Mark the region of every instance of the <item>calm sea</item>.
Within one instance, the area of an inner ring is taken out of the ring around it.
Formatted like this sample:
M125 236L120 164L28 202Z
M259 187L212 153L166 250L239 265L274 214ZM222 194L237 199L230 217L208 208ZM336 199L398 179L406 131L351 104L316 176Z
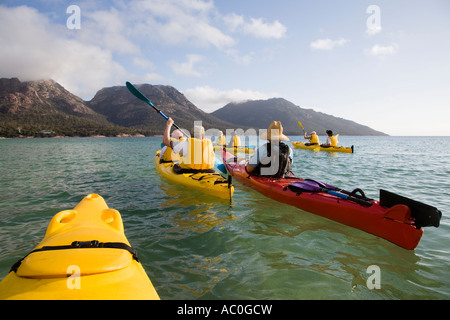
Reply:
M426 228L422 240L415 251L408 251L377 237L269 199L235 182L236 190L231 203L174 185L160 177L154 167L154 154L160 148L161 138L146 138L0 139L0 279L5 277L11 265L35 247L40 241L52 216L62 210L71 209L88 193L97 193L103 196L110 207L120 211L124 220L126 236L138 252L143 265L162 299L450 299L450 137L339 137L340 145L355 146L355 154L335 154L296 149L293 170L296 176L315 179L347 189L362 188L369 197L379 199L378 190L383 188L437 207L443 212L440 228ZM380 268L380 289L369 289L372 264ZM299 137L291 137L291 141L304 141Z

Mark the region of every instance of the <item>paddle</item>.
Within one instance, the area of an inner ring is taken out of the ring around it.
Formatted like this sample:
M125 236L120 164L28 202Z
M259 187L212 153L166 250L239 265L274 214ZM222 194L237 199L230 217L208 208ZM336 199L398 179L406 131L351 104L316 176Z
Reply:
M339 192L337 188L327 184L319 183L322 185L316 184L314 180L306 180L302 181L298 181L293 183L288 186L288 189L295 192L301 191L312 192L324 192L346 200L352 201L361 205L368 207L372 205L372 203L368 201L346 194ZM330 187L332 188L327 188L327 186Z
M233 175L229 174L227 180L228 189L229 189L230 203L231 205L232 199L231 189L232 183L232 176Z
M328 189L342 193L349 195L349 196L353 196L360 199L368 201L372 200L374 199L367 198L364 192L359 188L354 189L352 192L344 190L328 184L314 180L310 179L305 179L306 184L307 183L312 183L313 185L317 185L323 188ZM359 195L356 193L360 193Z
M298 122L299 126L301 127L305 135L305 130L303 126L299 120Z
M168 121L168 118L164 113L154 106L152 102L146 97L133 85L129 82L127 80L126 85L126 86L131 93L136 97L141 100L147 103L155 110L164 118ZM223 163L222 164L217 162L217 159L216 161L216 166L221 172L226 173L227 173L226 169ZM173 126L181 131L187 136L183 131L183 130L178 127L174 122Z
M126 85L128 89L134 96L143 101L147 103L155 110L164 118L167 120L168 120L168 118L164 113L154 106L152 102L146 97L133 85L129 82L127 80ZM181 131L186 135L184 131L178 127L174 122L173 125L173 126Z

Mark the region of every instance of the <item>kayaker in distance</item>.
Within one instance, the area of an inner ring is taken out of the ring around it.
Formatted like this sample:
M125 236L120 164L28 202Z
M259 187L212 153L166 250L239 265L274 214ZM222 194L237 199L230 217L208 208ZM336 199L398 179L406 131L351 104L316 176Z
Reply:
M165 146L161 149L160 156L160 161L161 163L166 162L176 162L180 160L180 158L179 154L177 154L173 153L173 149L169 146ZM181 141L185 140L184 136L182 132L183 131L176 129L178 130L176 130L172 132L170 140L173 141Z
M227 146L229 148L240 147L241 145L241 141L239 136L233 136Z
M168 147L172 147L173 153L181 155L179 163L174 166L174 170L176 173L195 172L214 172L215 156L213 146L211 140L205 138L205 129L201 126L194 126L193 136L183 141L171 141L170 136L170 131L174 122L172 118L169 117L167 121L163 137L163 144Z
M314 145L318 145L320 144L318 135L317 134L315 131L312 131L310 134L310 136L307 136L307 132L304 133L304 138L310 141L308 142L310 143L305 143L306 146Z
M276 178L282 178L290 174L291 166L293 162L293 150L288 146L280 141L289 141L289 138L283 134L283 128L280 121L272 121L267 131L262 134L259 138L269 140L269 142L257 149L249 160L246 166L247 172L253 175L268 176Z
M224 136L222 131L219 131L218 134L218 136L216 140L215 141L215 145L222 146L222 147L225 146L226 142L226 137Z
M326 143L321 145L323 147L337 147L338 145L338 139L339 134L335 135L334 136L332 130L326 130L327 136L327 138Z

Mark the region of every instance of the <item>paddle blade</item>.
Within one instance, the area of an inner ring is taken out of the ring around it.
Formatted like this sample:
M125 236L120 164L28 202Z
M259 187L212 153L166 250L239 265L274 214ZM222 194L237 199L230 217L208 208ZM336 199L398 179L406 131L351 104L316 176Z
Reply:
M299 120L298 123L300 127L301 127L303 131L305 131L303 126Z
M127 80L126 85L128 89L134 96L143 101L146 102L152 106L154 106L153 105L150 100L143 95L136 87L129 82Z
M215 160L215 165L218 170L222 173L226 174L227 172L225 165L216 157Z
M126 85L128 89L134 96L143 101L147 103L164 118L167 120L168 120L168 116L167 116L152 104L152 102L147 98L136 88L131 83L127 81L126 84ZM173 122L173 126L178 129L182 131L185 136L189 136L186 132L179 127L174 123Z

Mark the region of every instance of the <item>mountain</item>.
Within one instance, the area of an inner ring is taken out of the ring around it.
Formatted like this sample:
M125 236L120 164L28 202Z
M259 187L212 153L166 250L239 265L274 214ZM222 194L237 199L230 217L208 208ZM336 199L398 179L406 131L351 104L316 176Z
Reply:
M7 79L3 77L0 81L0 136L15 136L19 135L32 136L41 134L48 135L79 135L83 136L95 134L109 134L117 129L114 125L108 122L105 116L97 113L87 106L85 102L65 89L59 84L52 80L29 81L23 82L16 78Z
M111 136L126 134L160 135L164 132L166 121L154 110L150 106L133 96L125 86L117 86L100 89L91 101L85 101L69 92L56 82L52 80L29 81L23 82L16 78L9 79L3 78L0 81L0 136L12 137L17 136L53 136L57 135L70 136L104 135ZM179 127L191 130L195 121L200 120L205 129L213 128L223 130L230 128L238 128L235 124L228 123L202 111L190 102L182 93L170 86L144 84L137 87L163 112L174 119Z
M282 98L274 98L266 100L257 100L238 103L230 103L222 108L210 113L217 118L243 126L248 126L257 129L267 129L273 120L281 121L285 134L290 135L299 135L303 132L299 126L298 121L302 123L306 131L315 131L320 135L326 135L325 131L329 129L341 135L386 135L386 134L356 123L352 121L336 117L309 109L302 108Z
M69 92L53 80L28 81L22 82L16 78L1 78L0 83L0 137L31 136L79 136L102 135L108 136L127 135L162 135L166 122L154 109L131 94L124 85L100 89L91 101L85 101ZM301 121L308 131L314 130L323 135L328 128L342 135L385 135L382 133L348 120L338 118L308 109L303 109L286 100L278 98L240 103L231 103L209 115L191 103L181 92L170 86L143 84L136 87L158 108L166 115L173 118L179 127L191 130L194 122L200 120L207 131L212 128L221 130L243 128L267 129L272 120L278 120L282 122L286 134L293 135L302 134L296 121Z
M87 107L82 99L72 94L66 90L59 84L52 80L45 80L22 82L16 78L9 79L3 78L0 81L0 112L4 114L25 114L30 112L34 113L53 114L61 113L79 116L89 115L93 116L97 115L91 109Z
M157 134L163 134L165 127L167 121L147 104L133 96L125 86L115 86L101 89L87 105L93 110L105 116L108 121L121 126L138 128ZM143 84L135 87L149 98L156 107L168 117L172 117L177 125L181 128L191 130L195 121L201 120L205 129L213 128L224 130L227 128L237 128L237 126L219 119L203 111L190 102L185 96L176 89L170 86Z

